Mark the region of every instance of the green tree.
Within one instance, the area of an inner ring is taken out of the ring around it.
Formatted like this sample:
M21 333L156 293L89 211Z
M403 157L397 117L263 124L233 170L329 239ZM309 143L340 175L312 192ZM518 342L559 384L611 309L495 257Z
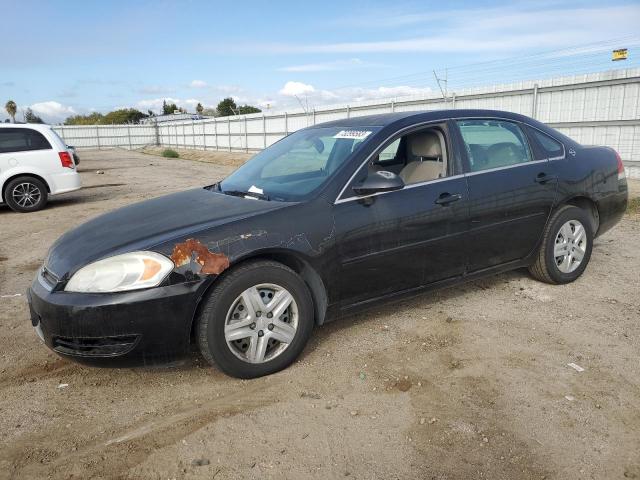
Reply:
M227 97L218 103L216 110L217 110L219 116L230 116L236 114L237 107L235 102L232 97Z
M260 113L261 111L262 110L258 108L253 106L247 105L243 105L238 107L238 112L239 114L243 114Z
M240 114L258 113L262 111L258 108L250 105L242 105L238 107L232 97L227 97L218 103L217 109L218 116L228 116Z
M100 124L103 117L102 113L94 112L87 115L76 115L68 117L64 122L65 125L93 125Z
M141 119L150 116L134 108L127 109L121 109L110 112L104 115L97 112L85 115L77 115L68 117L63 124L67 125L86 125L109 124L116 124L139 123Z
M204 108L202 104L200 103L198 103L196 107L196 112L200 115L202 115Z
M6 101L5 108L7 112L11 118L13 123L15 123L15 117L17 110L17 104L12 100Z
M100 123L105 124L116 124L139 123L141 119L145 118L149 115L143 113L138 110L133 108L127 109L121 109L113 111L108 113L101 119Z
M175 103L167 104L165 99L163 102L163 114L167 115L169 114L173 114L175 110L179 110L176 104Z
M33 112L31 108L27 108L27 109L24 116L25 120L27 123L38 124L42 124L44 123L42 119L37 115Z

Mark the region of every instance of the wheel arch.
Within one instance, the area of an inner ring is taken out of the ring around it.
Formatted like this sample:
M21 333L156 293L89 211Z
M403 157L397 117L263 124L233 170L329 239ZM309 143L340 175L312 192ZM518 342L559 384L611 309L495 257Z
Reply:
M600 222L600 217L598 208L597 203L586 195L577 195L567 199L556 207L556 209L560 208L566 205L572 205L582 209L588 212L592 220L592 229L595 235L597 234Z
M248 262L263 260L271 260L282 264L290 268L298 274L303 280L308 288L312 298L314 313L314 320L317 325L321 325L325 322L328 304L328 297L325 284L321 277L311 265L310 262L301 255L289 250L274 249L270 250L260 251L241 258L235 262L224 272L207 285L203 291L197 306L194 311L189 331L191 340L195 339L196 322L203 303L202 300L208 293L219 281L223 277L237 267Z
M51 193L51 189L49 183L40 175L34 173L28 172L24 172L20 173L16 173L6 178L3 182L0 188L0 201L5 202L5 191L8 184L13 180L19 177L31 177L40 180L45 186L47 190L47 193Z

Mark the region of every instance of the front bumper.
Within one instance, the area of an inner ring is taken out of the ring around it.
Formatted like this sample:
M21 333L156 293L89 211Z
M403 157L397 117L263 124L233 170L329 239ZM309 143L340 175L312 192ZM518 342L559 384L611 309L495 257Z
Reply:
M202 282L187 283L136 291L108 294L93 294L51 291L39 273L27 293L32 323L44 343L58 354L88 363L101 364L109 360L109 366L119 363L124 365L154 363L172 360L188 351L191 325L202 287Z

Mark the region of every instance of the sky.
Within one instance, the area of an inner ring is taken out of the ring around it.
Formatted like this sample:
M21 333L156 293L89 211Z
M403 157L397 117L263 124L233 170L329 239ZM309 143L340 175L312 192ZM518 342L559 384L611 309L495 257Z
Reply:
M640 45L640 0L576 1L387 1L233 1L64 1L0 0L3 39L0 43L0 103L13 99L22 110L30 107L45 120L55 124L70 115L128 107L158 112L164 99L194 111L197 102L212 108L224 97L231 96L240 104L250 104L272 110L314 107L430 93L439 88L432 72L447 76L449 89L534 77L546 78L560 73L612 69L610 49L618 45ZM0 119L7 118L3 108Z

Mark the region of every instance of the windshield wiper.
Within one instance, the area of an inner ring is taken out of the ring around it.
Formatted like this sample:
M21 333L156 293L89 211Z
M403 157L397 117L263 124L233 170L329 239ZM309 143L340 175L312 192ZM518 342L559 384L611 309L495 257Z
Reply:
M248 191L232 190L220 190L225 194L233 196L244 197L250 197L262 200L268 201L270 200L269 196L255 192Z

